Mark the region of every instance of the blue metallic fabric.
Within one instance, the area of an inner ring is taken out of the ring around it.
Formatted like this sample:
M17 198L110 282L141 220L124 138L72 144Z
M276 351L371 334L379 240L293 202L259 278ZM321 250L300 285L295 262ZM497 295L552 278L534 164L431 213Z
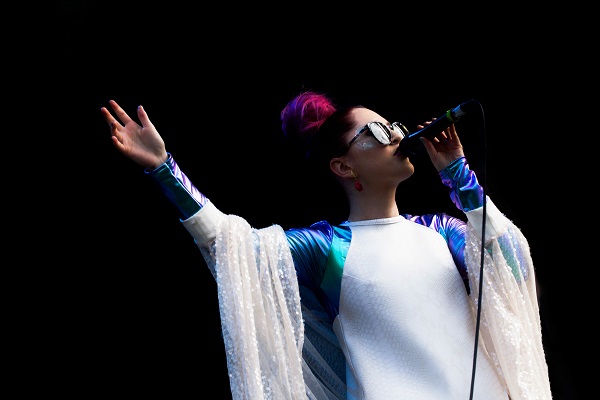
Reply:
M339 311L339 288L341 287L341 275L337 284L337 290L331 290L336 284L330 281L334 278L329 272L327 282L324 284L332 291L328 293L323 289L323 284L326 273L326 269L335 233L333 226L326 221L320 221L307 228L293 228L286 231L286 236L289 244L297 274L299 285L304 286L314 293L332 322ZM331 295L337 292L338 298Z
M467 212L482 207L484 194L483 189L478 182L474 172L470 170L465 157L460 157L454 161L439 173L443 184L450 189L450 195L451 199L458 209Z
M151 176L159 186L164 195L176 206L180 214L182 220L188 219L202 208L206 203L207 199L192 183L180 169L174 160L171 154L169 154L167 161L153 171L145 171L145 173Z

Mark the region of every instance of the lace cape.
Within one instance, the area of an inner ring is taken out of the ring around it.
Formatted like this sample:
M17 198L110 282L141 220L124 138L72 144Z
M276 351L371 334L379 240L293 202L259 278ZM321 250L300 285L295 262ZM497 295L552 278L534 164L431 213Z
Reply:
M345 388L339 363L341 353L332 330L317 314L301 303L300 292L292 259L284 231L277 225L262 229L253 229L240 217L229 215L220 222L212 255L202 246L203 255L217 282L222 328L232 395L234 399L305 399L328 400L345 398ZM533 266L527 242L515 225L509 225L507 232L500 237L488 239L485 254L480 339L487 352L478 357L491 357L513 400L530 399L547 400L551 398L547 367L543 348ZM478 298L481 255L481 239L469 223L465 256L470 276L472 312L475 319ZM302 292L302 302L308 304L311 296ZM333 356L325 354L324 348L340 354ZM311 332L310 341L305 337L305 329Z
M542 342L541 327L534 269L527 241L520 230L512 224L508 224L506 231L501 236L486 240L482 286L482 306L480 326L480 340L508 389L511 400L531 399L546 400L552 399L546 360ZM481 263L481 243L480 236L469 222L467 230L465 257L469 272L469 282L471 289L470 302L475 319L480 289Z

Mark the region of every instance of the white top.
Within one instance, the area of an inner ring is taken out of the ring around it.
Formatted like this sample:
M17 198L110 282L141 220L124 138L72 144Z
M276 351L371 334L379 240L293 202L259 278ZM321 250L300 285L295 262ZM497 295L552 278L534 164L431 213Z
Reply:
M471 385L475 326L467 299L465 287L444 240L436 231L399 217L351 223L352 239L346 260L341 286L340 312L334 326L348 362L347 383L348 399L404 399L419 400L446 399L469 400ZM508 399L507 395L482 347L477 359L474 399Z

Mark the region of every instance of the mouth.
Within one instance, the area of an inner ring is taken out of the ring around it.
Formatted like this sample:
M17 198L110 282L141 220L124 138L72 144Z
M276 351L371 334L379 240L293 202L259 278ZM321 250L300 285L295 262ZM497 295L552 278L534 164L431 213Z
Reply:
M410 158L409 156L404 154L401 152L399 146L394 153L393 157L398 157L404 160Z

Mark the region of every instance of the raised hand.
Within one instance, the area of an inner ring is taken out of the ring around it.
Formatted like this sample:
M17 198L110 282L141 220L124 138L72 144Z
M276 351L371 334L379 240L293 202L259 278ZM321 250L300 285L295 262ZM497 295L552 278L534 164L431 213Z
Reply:
M140 122L141 126L128 115L113 99L108 102L118 119L117 121L106 107L102 107L101 111L110 128L112 141L116 148L124 155L143 167L148 170L152 170L156 168L166 161L168 157L163 139L150 121L147 114L141 105L137 107L137 115Z

